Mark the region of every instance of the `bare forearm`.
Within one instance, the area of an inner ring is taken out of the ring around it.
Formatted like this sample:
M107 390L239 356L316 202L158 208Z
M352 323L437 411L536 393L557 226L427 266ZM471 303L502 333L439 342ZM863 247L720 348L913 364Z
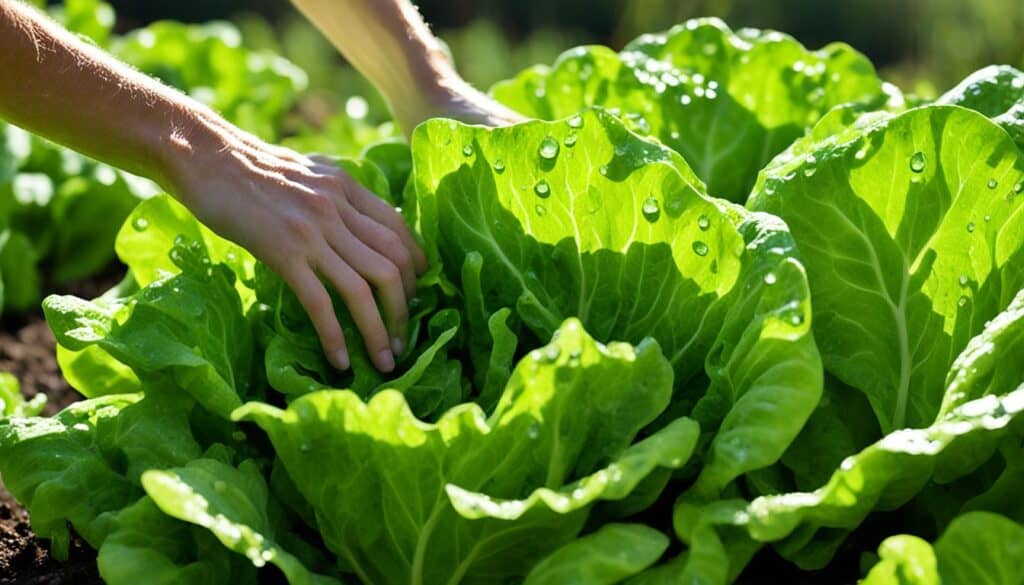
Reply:
M168 154L177 146L187 148L202 126L213 125L214 114L181 94L120 63L100 50L81 41L32 9L11 0L0 0L0 117L33 132L108 163L151 178L167 186L169 170Z
M407 126L434 114L445 90L445 85L459 80L436 38L432 35L413 5L407 0L293 0L294 4L315 24L355 68L372 81L390 102L399 121Z

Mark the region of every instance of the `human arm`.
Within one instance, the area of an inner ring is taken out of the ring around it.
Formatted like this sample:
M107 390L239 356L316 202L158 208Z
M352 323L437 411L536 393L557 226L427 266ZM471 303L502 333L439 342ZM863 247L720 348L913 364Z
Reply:
M0 117L33 132L108 163L154 180L192 210L198 218L217 232L247 248L281 275L296 293L314 322L329 360L340 369L349 366L343 334L320 276L338 290L349 308L376 366L385 372L394 368L394 355L404 350L408 300L415 291L415 274L425 268L425 258L399 215L336 167L266 143L238 129L201 104L124 65L57 26L35 10L12 0L0 0ZM374 291L385 315L378 312Z
M390 104L394 114L404 132L408 134L423 120L433 117L452 117L467 122L496 126L521 121L521 116L474 89L459 76L437 38L433 36L414 6L407 0L291 0L311 20L351 64L372 82Z

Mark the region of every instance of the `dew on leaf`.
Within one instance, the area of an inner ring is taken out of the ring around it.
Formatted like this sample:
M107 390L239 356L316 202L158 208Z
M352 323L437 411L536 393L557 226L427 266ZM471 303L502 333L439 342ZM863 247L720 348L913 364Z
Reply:
M709 229L710 225L710 221L707 216L702 214L698 217L697 224L700 230L705 231Z
M998 181L994 178L990 178L986 186L990 189L995 189L998 185Z
M769 286L774 284L777 282L777 278L774 273L768 272L764 277L764 283Z
M571 128L575 128L577 129L583 127L583 119L581 115L578 114L571 117L567 122L568 126Z
M963 274L959 276L958 280L959 284L963 287L967 286L970 281L968 276L965 274Z
M535 212L537 215L543 217L546 213L546 208L542 205L539 204L535 205Z
M967 304L969 300L967 296L960 296L960 297L957 302L958 306L963 307Z
M652 196L645 199L642 205L642 214L647 221L652 223L657 221L660 217L661 209L660 211L660 206L656 198Z
M607 165L602 165L599 169L600 174L603 176L607 176L609 170Z
M145 217L139 216L134 219L132 223L133 228L137 231L145 231L149 225L149 221Z
M564 140L565 146L571 148L576 144L577 140L577 135L574 133L569 133Z
M795 326L799 326L804 322L804 318L802 314L796 313L790 317L790 323Z
M464 156L469 157L473 154L473 150L471 146L469 145L465 145L467 146L464 146L462 151Z
M550 160L554 159L558 156L559 150L559 143L552 137L547 135L541 142L539 149L539 154L543 159Z
M538 423L532 422L527 428L526 432L528 439L537 439L540 434L540 427Z
M546 180L542 179L538 181L534 187L534 191L536 195L542 198L547 198L550 194L550 189L549 185Z
M926 164L926 160L925 156L923 152L918 151L913 154L910 159L910 169L916 173L920 173L924 171Z
M693 251L699 256L705 256L709 253L709 248L707 244L702 241L698 240L693 242L692 247Z
M972 222L968 222L966 226L966 228L967 232L972 233L974 232L975 228L975 224Z
M1019 194L1023 192L1024 192L1024 182L1017 182L1014 186L1013 190L1015 194Z
M503 160L499 158L495 160L493 164L493 168L495 172L500 173L504 172L505 168L505 164Z

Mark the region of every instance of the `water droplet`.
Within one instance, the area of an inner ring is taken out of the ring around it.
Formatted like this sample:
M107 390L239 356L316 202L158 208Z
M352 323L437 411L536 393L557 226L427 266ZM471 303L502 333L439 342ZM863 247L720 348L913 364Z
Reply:
M958 300L957 304L961 307L965 306L968 302L968 297L966 296L961 296Z
M705 256L708 254L709 248L707 244L702 241L693 241L692 247L693 251L699 256Z
M473 152L473 149L471 145L465 145L462 151L464 156L468 157L472 156Z
M568 127L577 129L583 127L583 119L581 115L578 114L572 117L567 121Z
M918 151L913 154L910 159L910 169L916 173L920 173L924 171L926 164L926 160L925 156L923 152Z
M986 222L990 222L991 220L991 216L989 215L985 215L984 217L984 221Z
M544 359L549 362L553 362L559 358L560 352L560 348L556 345L549 345L546 349L544 353Z
M703 214L698 217L697 224L700 230L705 231L709 230L710 224L710 219L705 215Z
M994 189L998 186L998 182L996 179L992 178L988 181L987 185L989 189Z
M790 323L795 326L801 325L804 321L804 316L800 313L795 313L790 318Z
M569 133L564 140L565 146L570 148L574 146L577 141L577 137L576 133Z
M959 284L963 287L967 286L970 281L969 277L965 274L963 274L959 276L958 280Z
M774 284L777 282L777 278L774 273L768 272L764 277L764 283L769 286Z
M609 170L607 165L602 165L599 169L600 174L603 176L607 176Z
M660 206L657 199L652 196L645 199L642 205L642 214L647 221L652 223L657 221L660 216Z
M973 233L975 229L975 225L973 222L969 222L966 226L966 228L967 232L972 233Z
M547 198L550 194L550 188L546 180L542 179L535 184L534 190L537 196L543 198Z
M1024 192L1024 182L1017 182L1014 187L1013 190L1015 194L1019 194L1023 192Z
M500 174L504 172L505 168L505 164L503 160L499 158L495 160L493 164L493 168L496 172Z
M185 244L186 240L185 236L183 234L179 234L174 238L173 243L176 246L182 246Z
M529 439L537 439L540 434L540 427L538 423L532 422L527 428L526 432Z
M539 150L539 155L546 160L551 160L557 157L559 150L559 145L557 141L549 135L542 140Z
M535 212L537 215L543 217L546 213L546 208L542 205L539 204L535 205Z
M816 167L812 166L807 166L806 168L805 166L803 173L805 177L813 177L816 172Z
M140 232L146 230L149 225L149 221L145 217L139 216L133 220L132 225L135 230Z
M684 106L688 105L692 102L692 98L687 94L683 94L680 98L680 103Z

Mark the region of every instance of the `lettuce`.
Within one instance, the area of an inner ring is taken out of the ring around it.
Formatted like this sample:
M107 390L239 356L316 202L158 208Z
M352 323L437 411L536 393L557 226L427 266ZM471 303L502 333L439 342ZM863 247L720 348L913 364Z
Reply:
M733 30L704 18L635 41L619 54L600 47L579 48L494 87L493 95L537 119L497 130L436 118L420 125L408 145L392 139L364 145L375 132L294 137L295 143L337 148L337 164L402 213L422 238L432 265L410 302L410 348L387 376L374 369L342 301L334 299L353 365L343 373L328 366L309 318L285 283L246 251L214 234L169 196L135 197L130 178L6 127L0 134L0 190L0 249L0 266L9 306L30 306L41 291L37 266L68 255L62 274L79 274L112 252L129 269L124 281L94 300L52 294L42 303L66 378L88 398L51 418L38 417L41 401L23 402L12 376L0 376L0 473L56 556L67 555L72 530L98 551L99 572L107 583L580 583L723 583L756 580L768 565L768 580L887 583L1019 583L1024 537L1018 493L1024 488L1024 237L1019 109L1024 76L1007 66L980 70L932 104L907 105L860 54L841 44L813 52L773 31ZM271 137L302 77L269 55L248 53L229 26L161 24L114 39L98 4L78 0L64 16L145 69L222 108L234 120ZM61 234L49 229L52 213L81 214L102 178L118 203L88 220L117 240L105 250L73 226ZM260 86L269 98L256 104L248 96ZM862 554L863 576L849 570Z

